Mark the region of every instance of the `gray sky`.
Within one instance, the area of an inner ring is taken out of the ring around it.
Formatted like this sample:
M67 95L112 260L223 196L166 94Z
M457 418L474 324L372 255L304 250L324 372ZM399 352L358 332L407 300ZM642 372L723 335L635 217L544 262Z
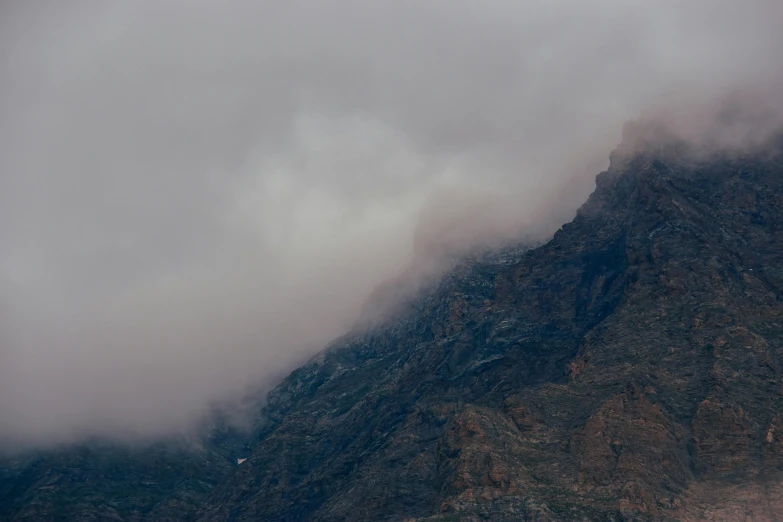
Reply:
M269 385L351 325L369 291L410 264L415 244L426 244L450 223L448 240L468 244L479 238L549 234L573 214L619 141L623 122L644 113L700 105L742 88L762 98L780 85L783 4L777 0L556 1L356 1L11 1L0 6L0 444L48 444L93 435L155 436L186 428L214 398L227 396L249 384Z

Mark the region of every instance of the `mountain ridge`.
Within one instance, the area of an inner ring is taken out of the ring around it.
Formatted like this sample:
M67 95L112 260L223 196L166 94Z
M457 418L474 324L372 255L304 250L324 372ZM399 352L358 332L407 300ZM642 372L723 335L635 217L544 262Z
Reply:
M183 504L161 505L154 520L468 520L776 520L783 507L783 161L780 153L729 153L694 157L676 141L650 150L626 145L613 152L609 168L596 177L596 190L549 242L535 248L519 247L459 263L438 282L407 303L400 316L338 339L274 388L259 416L248 460L227 470L215 484ZM9 520L56 520L46 496L50 490L37 491ZM140 520L144 514L102 516L99 503L112 500L105 496L87 511L70 513L85 520Z
M781 405L777 377L780 370L780 324L768 317L780 318L780 157L736 156L686 162L658 151L614 158L609 169L597 177L597 190L549 243L521 255L501 270L482 263L450 274L410 318L359 340L349 339L298 370L269 396L270 422L248 465L212 494L200 520L343 520L457 517L479 520L490 506L508 504L505 515L510 519L700 519L698 492L707 471L719 477L713 486L723 492L735 487L727 477L773 475L779 488L779 446L775 437ZM748 508L770 518L780 506L777 498ZM749 354L726 349L728 339L740 338L758 351ZM735 493L733 497L711 500L733 511L746 493ZM279 464L287 452L301 460L297 467ZM748 373L744 377L723 367L728 359ZM751 305L765 313L750 318ZM731 444L747 449L740 458ZM723 453L737 465L721 464Z

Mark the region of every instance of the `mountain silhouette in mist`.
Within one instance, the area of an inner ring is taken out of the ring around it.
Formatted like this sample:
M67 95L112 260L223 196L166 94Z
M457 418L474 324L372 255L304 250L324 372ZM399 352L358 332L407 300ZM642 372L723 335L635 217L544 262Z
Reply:
M6 520L261 520L265 521L422 520L776 520L783 511L783 157L780 143L763 151L694 153L675 139L661 139L654 129L631 126L606 171L597 176L596 189L574 218L542 246L505 248L461 260L434 285L426 286L397 309L395 318L340 338L276 387L258 412L255 429L248 437L225 427L195 448L161 446L130 451L118 446L81 446L14 458L0 468L0 515Z

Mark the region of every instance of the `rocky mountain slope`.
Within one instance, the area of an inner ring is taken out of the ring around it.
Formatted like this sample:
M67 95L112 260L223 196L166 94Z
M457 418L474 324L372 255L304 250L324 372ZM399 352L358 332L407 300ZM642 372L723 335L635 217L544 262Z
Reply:
M159 487L154 507L109 510L136 479L116 479L117 491L87 487L62 490L62 478L40 481L55 465L6 467L0 487L0 505L10 520L56 520L55 494L69 508L67 519L228 521L457 520L777 520L783 517L783 160L780 151L695 158L680 146L616 151L609 169L597 177L597 188L573 221L562 227L548 243L535 249L513 248L462 263L383 325L341 338L271 391L247 460L240 466L208 465L209 457L178 458L180 462L200 462L204 465L173 471L188 484ZM120 471L141 465L136 457L119 462L94 464L102 480L113 482L106 467ZM180 502L183 492L199 490L188 502Z
M345 338L293 374L269 395L266 425L248 463L216 489L201 512L200 520L512 520L628 520L775 519L783 510L783 337L783 166L780 156L754 155L693 160L673 148L614 157L610 169L598 176L596 192L548 244L530 251L514 252L459 267L402 317L383 328Z

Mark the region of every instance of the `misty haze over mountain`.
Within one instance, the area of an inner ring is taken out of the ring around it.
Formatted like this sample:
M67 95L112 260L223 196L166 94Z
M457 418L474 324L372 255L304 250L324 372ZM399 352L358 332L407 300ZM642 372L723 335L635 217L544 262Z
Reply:
M94 436L149 438L188 430L214 402L253 387L267 388L352 325L372 290L440 247L459 250L516 239L544 240L572 215L594 186L594 175L608 164L606 153L620 142L623 121L659 117L697 146L758 144L779 124L783 4L777 1L621 1L433 2L335 0L316 2L5 2L0 9L0 441L4 447L54 444Z

